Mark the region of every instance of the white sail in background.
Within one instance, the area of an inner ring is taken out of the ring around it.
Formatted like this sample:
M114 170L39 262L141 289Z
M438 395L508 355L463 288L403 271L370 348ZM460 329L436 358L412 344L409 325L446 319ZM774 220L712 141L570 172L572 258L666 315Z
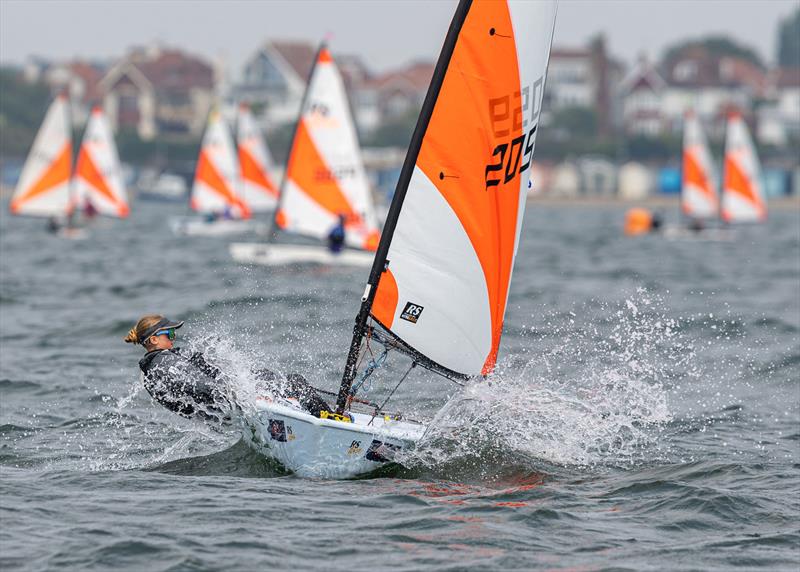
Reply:
M326 237L341 215L345 215L346 241L349 246L372 250L377 246L379 234L368 182L363 165L355 128L341 76L328 50L323 46L319 52L298 122L287 166L276 223L284 230L322 239Z
M444 50L438 66L447 66L415 157L413 143L403 171L414 161L404 198L402 193L403 173L395 200L401 205L386 258L387 269L381 273L370 315L407 347L437 365L462 376L488 375L495 366L531 172L531 165L557 6L554 1L484 1L462 2L450 32L459 34L448 60ZM394 214L389 214L387 229Z
M109 124L101 108L95 108L92 112L83 139L77 160L73 182L73 193L80 209L90 202L97 213L108 216L123 218L129 215L129 205L117 150Z
M27 158L10 204L12 214L50 217L66 215L72 206L70 200L70 186L72 154L71 132L67 100L65 96L59 96L51 104Z
M234 145L230 131L222 115L217 111L212 111L203 140L197 164L191 195L191 206L194 210L205 213L228 213L234 218L248 218L251 212L239 194L239 168Z
M736 113L729 117L727 128L725 148L723 189L722 194L722 219L727 222L758 222L766 220L767 210L761 179L761 167L747 127L740 114Z
M717 192L717 182L714 172L714 167L705 137L699 120L695 114L691 112L686 114L684 129L681 201L681 207L684 214L690 217L701 219L718 217L719 212L719 202Z
M272 158L250 110L246 104L241 104L239 108L237 131L237 141L243 199L252 212L260 212L274 210L277 204L278 196L278 188L275 184L270 174L273 167Z

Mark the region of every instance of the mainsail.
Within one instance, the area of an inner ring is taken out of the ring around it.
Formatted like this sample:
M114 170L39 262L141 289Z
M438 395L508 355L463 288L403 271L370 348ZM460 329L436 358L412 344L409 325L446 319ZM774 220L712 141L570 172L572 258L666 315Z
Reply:
M56 98L50 106L25 163L18 183L10 203L10 209L13 214L39 216L59 216L67 214L70 208L70 183L72 160L72 149L69 114L66 96L61 96Z
M102 110L97 106L93 110L85 132L76 165L73 192L79 208L89 202L99 214L123 218L129 215L129 206L118 155L110 127Z
M417 362L451 377L469 377L489 374L495 366L530 177L531 164L556 13L555 1L530 2L523 0L461 0L451 24L401 174L361 306L337 402L337 410L345 409L369 317Z
M250 210L240 195L239 167L232 138L228 126L220 113L216 110L211 112L199 155L192 189L191 206L194 210L206 213L227 213L236 218L249 218Z
M377 247L379 234L368 182L363 165L355 128L341 76L327 48L323 45L318 52L296 128L281 191L280 203L275 220L278 226L284 230L322 239L326 237L341 215L345 216L346 242L351 247L373 250Z
M268 149L261 135L248 105L241 103L239 110L237 132L238 155L240 167L243 200L253 212L260 212L273 210L277 205L278 189L271 177L272 159Z
M704 134L699 119L693 112L689 112L686 116L684 125L681 206L683 213L693 219L716 218L719 213L719 203L716 190L717 184L712 161Z
M747 127L740 114L734 113L729 117L726 136L724 166L724 175L722 197L722 217L725 222L759 222L766 219L767 211L761 180L761 167Z

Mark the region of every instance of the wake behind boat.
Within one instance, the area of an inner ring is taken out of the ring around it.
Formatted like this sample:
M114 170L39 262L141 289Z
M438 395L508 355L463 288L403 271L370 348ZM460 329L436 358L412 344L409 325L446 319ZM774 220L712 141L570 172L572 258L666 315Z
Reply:
M383 408L410 374L424 370L454 382L489 375L495 368L514 261L518 245L555 18L556 2L461 0L451 23L406 157L357 316L333 415L326 412L318 419L278 400L259 399L242 419L247 443L259 452L277 459L288 469L304 476L353 477L382 466L401 451L414 447L425 434L424 426L383 414ZM411 362L382 403L368 415L353 412L352 405L361 401L371 375L391 357Z
M277 244L274 233L265 243L238 243L230 246L231 255L238 262L263 265L308 264L370 266L379 237L377 220L353 120L341 75L325 43L319 49L310 76L291 146L274 218L274 228L285 233L309 237L324 244L301 246ZM329 249L323 242L340 222L343 242Z

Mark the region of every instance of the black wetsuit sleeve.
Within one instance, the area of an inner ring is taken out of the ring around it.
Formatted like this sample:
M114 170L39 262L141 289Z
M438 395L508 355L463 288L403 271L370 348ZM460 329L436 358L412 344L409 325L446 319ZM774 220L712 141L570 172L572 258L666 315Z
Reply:
M197 413L219 413L221 405L227 403L219 382L191 359L182 355L176 351L161 351L145 362L141 364L146 389L157 401L167 408L185 416L191 416ZM219 370L210 366L203 359L202 363L215 372L219 375Z
M204 355L200 352L195 352L190 355L188 359L190 363L191 363L203 372L207 376L213 379L218 379L221 373L221 372L217 367L213 366L206 361Z

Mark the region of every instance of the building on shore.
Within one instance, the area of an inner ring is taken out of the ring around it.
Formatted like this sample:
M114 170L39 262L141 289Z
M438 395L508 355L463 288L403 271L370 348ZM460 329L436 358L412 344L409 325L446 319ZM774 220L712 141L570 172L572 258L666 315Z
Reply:
M179 139L198 139L205 126L208 113L215 99L216 72L213 66L200 57L175 49L167 49L156 45L145 49L135 49L112 66L98 84L106 112L114 130L134 130L142 140L150 140L164 136Z

